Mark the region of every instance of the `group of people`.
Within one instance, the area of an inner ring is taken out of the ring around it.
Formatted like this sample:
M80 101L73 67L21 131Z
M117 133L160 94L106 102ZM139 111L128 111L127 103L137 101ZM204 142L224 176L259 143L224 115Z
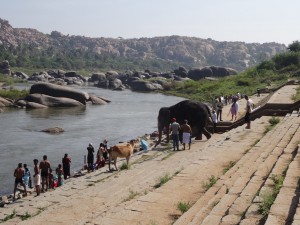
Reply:
M217 104L213 104L212 115L213 129L212 134L216 130L216 126L219 121L223 121L222 119L222 115L223 101L221 97L221 96L217 98L216 97L215 102ZM230 99L227 104L230 102L231 105L229 110L228 115L231 114L231 120L229 121L237 120L237 118L239 107L238 101L241 97L242 96L238 93L237 95L232 95ZM254 105L252 100L246 95L244 95L245 100L247 101L246 106L246 113L244 119L247 124L246 129L250 129L252 127L250 126L251 122L250 115L253 109Z
M178 152L179 150L179 135L181 131L182 133L182 139L183 149L184 151L187 143L188 145L190 150L191 144L191 137L192 131L190 125L189 125L187 120L184 120L184 122L181 126L180 124L176 122L176 118L172 118L172 122L170 125L169 130L171 131L173 140L173 150L177 149Z
M38 159L33 159L34 167L33 181L37 196L39 196L41 192L45 192L49 189L54 189L55 187L63 185L64 181L70 176L70 172L71 158L66 153L62 159L62 164L59 164L55 171L57 172L54 176L53 171L50 162L47 158L47 154L43 156L43 160L39 163ZM28 187L32 188L31 181L31 173L26 164L19 163L17 168L14 171L15 182L14 187L14 194L13 198L15 199L15 196L18 185L23 186L25 193L24 195L27 196L27 191Z
M109 146L108 141L107 139L103 139L105 140L101 143L100 143L96 156L96 163L94 163L94 154L95 150L91 142L89 144L87 148L88 153L87 158L87 168L88 172L93 171L96 169L98 169L105 166L105 163L108 159L108 152Z

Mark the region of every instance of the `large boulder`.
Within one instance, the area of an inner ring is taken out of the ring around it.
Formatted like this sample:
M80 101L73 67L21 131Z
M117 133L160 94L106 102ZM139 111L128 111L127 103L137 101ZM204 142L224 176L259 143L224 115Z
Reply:
M63 98L67 98L75 100L79 102L84 105L85 105L87 100L89 99L89 95L85 92L67 87L53 84L49 83L38 83L33 85L32 85L30 90L30 94L41 94L56 97Z
M47 106L34 102L29 102L25 100L18 100L15 105L16 105L23 108L37 109L44 108L48 108Z
M238 74L238 72L231 68L218 67L214 66L210 66L210 67L197 68L189 70L188 75L189 78L195 80L204 79L202 78L209 77L224 77L230 75L234 75Z
M99 105L103 105L108 103L100 97L94 95L90 95L90 101L93 103L91 104Z
M42 94L28 94L30 95L26 96L24 100L25 100L28 102L33 102L37 103L50 107L65 107L77 106L81 106L85 105L76 100L70 98L60 97L55 97Z
M92 74L91 78L89 80L90 82L103 81L107 79L105 74L103 73L95 73L93 74Z
M7 106L11 106L14 104L12 102L4 98L0 97L0 106L4 106L2 107Z
M140 80L136 80L131 83L131 88L133 91L148 92L159 90L163 90L163 88L160 84L156 83L152 83L147 81Z
M122 81L120 79L114 78L116 79L109 80L109 88L114 89L116 89L123 86Z

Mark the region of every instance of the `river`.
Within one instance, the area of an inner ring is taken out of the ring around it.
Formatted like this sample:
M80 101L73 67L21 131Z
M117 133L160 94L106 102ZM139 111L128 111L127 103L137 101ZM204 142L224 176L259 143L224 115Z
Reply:
M40 161L45 154L46 154L54 170L57 166L66 152L72 158L71 171L80 169L84 163L84 157L87 153L86 147L91 143L97 148L105 137L109 140L110 146L122 141L126 141L157 130L157 117L159 108L163 106L170 106L184 99L155 93L139 93L128 90L122 91L115 91L91 87L82 87L84 91L110 99L111 103L104 105L88 105L82 109L82 107L41 109L28 110L22 109L6 109L0 116L0 163L1 167L0 174L0 195L9 194L13 192L14 179L13 172L19 162L26 163L33 174L33 159L36 158ZM41 130L55 126L61 127L66 131L56 135L40 132Z

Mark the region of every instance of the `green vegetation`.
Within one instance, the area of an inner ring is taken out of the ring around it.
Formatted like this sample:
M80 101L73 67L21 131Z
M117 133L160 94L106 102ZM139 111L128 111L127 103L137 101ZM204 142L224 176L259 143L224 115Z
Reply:
M27 212L23 215L18 216L20 217L22 221L26 220L32 217L32 215Z
M3 218L1 222L5 222L16 217L16 210L12 210L14 211L10 214L4 217L4 220Z
M217 177L216 179L216 177L212 175L209 179L208 181L203 183L202 186L205 191L205 192L211 188L211 187L215 185L218 179Z
M278 117L274 117L274 116L267 121L269 122L271 126L274 126L280 122L280 119Z
M9 90L4 89L0 89L0 96L4 98L14 99L14 100L25 97L25 96L29 94L29 91L25 90L21 90L21 91L14 89L7 89Z
M122 57L119 57L103 53L99 54L94 52L87 51L83 49L79 49L69 48L68 43L63 43L67 46L61 48L57 48L53 46L49 46L48 48L43 48L39 49L25 44L20 44L15 48L2 45L0 47L0 59L4 60L8 60L12 68L28 68L24 72L28 72L39 69L46 70L56 68L67 70L83 71L83 76L85 71L90 71L94 72L99 71L118 70L116 71L127 70L138 70L142 68L157 71L165 71L175 69L179 62L159 59L152 59L144 60L143 57L139 57L129 60Z
M125 162L123 162L121 166L118 168L121 170L126 170L130 169L130 164L128 164Z
M170 174L165 174L165 175L159 178L159 182L155 185L154 184L154 188L158 188L162 186L162 185L166 183L173 178L171 177L173 176L168 175Z
M223 170L223 174L224 174L232 168L236 163L237 162L230 161Z
M129 190L129 194L127 198L126 198L121 202L124 202L129 201L133 199L137 196L140 195L139 193L132 190Z
M269 213L270 209L274 202L281 188L285 177L285 173L281 174L283 175L272 175L270 179L274 182L274 186L273 186L271 191L267 191L261 194L261 202L259 205L258 212L262 215L265 220L266 218Z
M177 207L181 212L182 214L188 211L192 205L192 204L189 203L191 202L178 202Z
M274 117L273 115L273 117L268 120L268 121L270 125L265 128L264 134L268 133L268 132L274 128L276 124L277 124L281 121L280 120L278 117Z

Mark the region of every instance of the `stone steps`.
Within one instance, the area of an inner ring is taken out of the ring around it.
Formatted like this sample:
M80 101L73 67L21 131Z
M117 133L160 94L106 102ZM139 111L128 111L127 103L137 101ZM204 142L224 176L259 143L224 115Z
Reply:
M297 123L298 118L288 116L283 119L284 121L266 134L257 144L247 151L243 157L225 174L220 178L216 185L207 191L188 212L183 215L175 224L238 224L240 221L245 219L249 208L256 195L264 184L272 169L276 168L277 160L283 153L286 148L293 148L289 144L296 131ZM191 222L184 218L193 218Z

